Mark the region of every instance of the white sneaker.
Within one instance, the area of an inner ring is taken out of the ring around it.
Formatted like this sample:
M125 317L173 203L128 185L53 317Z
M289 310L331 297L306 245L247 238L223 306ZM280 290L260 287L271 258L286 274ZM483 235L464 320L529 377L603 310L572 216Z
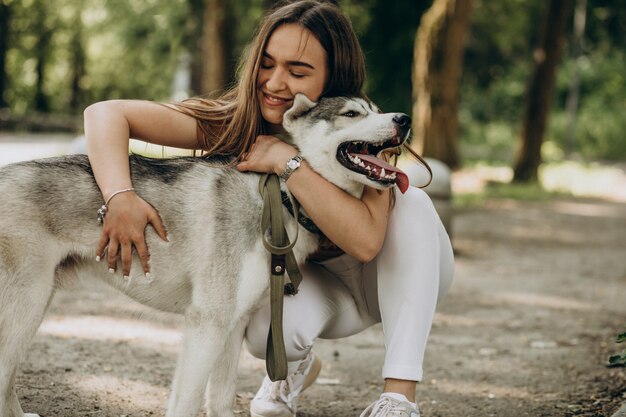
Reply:
M301 361L295 373L288 375L287 380L272 382L266 375L260 388L250 404L250 409L251 417L296 417L297 402L299 395L315 381L321 369L321 361L310 352L305 359Z
M365 409L359 417L420 417L419 409L408 402L398 400L389 396L382 394L380 398Z

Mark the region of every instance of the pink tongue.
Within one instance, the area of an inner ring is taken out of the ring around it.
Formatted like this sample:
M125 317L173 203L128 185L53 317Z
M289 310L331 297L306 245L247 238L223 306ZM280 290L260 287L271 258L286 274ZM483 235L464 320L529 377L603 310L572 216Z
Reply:
M395 182L401 192L405 193L408 188L409 184L408 176L402 171L396 167L389 164L385 161L370 154L351 154L351 155L360 157L358 158L371 165L376 166L385 170L387 174L392 172L396 173L396 177Z

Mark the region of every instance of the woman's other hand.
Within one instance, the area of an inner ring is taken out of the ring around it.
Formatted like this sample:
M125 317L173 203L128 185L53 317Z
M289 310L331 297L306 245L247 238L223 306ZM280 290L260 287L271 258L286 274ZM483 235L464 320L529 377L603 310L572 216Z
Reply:
M242 172L251 171L261 173L272 173L279 174L284 171L286 162L298 154L298 151L292 146L273 136L265 135L259 135L248 152L244 154L243 161L237 165L237 169Z
M147 224L151 225L163 240L168 241L166 231L162 221L156 209L133 192L126 192L116 196L109 202L97 251L98 256L102 258L107 247L108 251L107 261L110 272L117 270L117 259L120 254L122 271L125 278L130 275L132 252L134 246L143 266L144 273L149 275L149 252L145 240L145 231Z

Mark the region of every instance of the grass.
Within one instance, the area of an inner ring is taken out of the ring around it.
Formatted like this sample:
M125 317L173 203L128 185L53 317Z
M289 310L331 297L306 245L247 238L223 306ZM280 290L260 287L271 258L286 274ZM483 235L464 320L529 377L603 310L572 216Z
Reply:
M619 201L626 201L626 171L623 166L594 163L586 163L570 161L544 163L539 170L539 181L528 183L511 183L513 173L510 167L489 164L484 162L477 163L454 174L453 183L454 196L453 203L455 207L472 207L479 206L491 199L510 199L532 201L546 201L554 198L573 197L603 198Z
M558 197L567 197L573 195L567 192L546 190L542 185L536 182L527 184L488 182L480 192L460 193L455 193L453 197L453 205L458 208L482 206L486 201L493 199L509 199L529 201L546 201Z

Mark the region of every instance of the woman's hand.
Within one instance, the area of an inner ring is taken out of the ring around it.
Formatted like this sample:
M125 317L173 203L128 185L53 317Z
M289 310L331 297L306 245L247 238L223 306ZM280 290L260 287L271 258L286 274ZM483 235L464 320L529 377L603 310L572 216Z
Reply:
M108 253L107 260L110 273L116 270L118 253L121 257L121 263L123 276L127 278L130 274L132 251L134 245L143 266L144 273L149 277L149 252L145 240L145 228L150 223L157 233L163 240L168 241L167 233L157 210L133 192L127 192L115 196L109 203L104 221L103 228L96 254L99 258L103 258L105 249L108 245Z
M283 172L287 161L297 155L298 151L292 146L273 136L266 135L262 135L257 137L256 141L252 145L247 153L244 154L243 161L237 165L237 169L243 172L248 171L252 171L260 173L272 173L279 174Z

